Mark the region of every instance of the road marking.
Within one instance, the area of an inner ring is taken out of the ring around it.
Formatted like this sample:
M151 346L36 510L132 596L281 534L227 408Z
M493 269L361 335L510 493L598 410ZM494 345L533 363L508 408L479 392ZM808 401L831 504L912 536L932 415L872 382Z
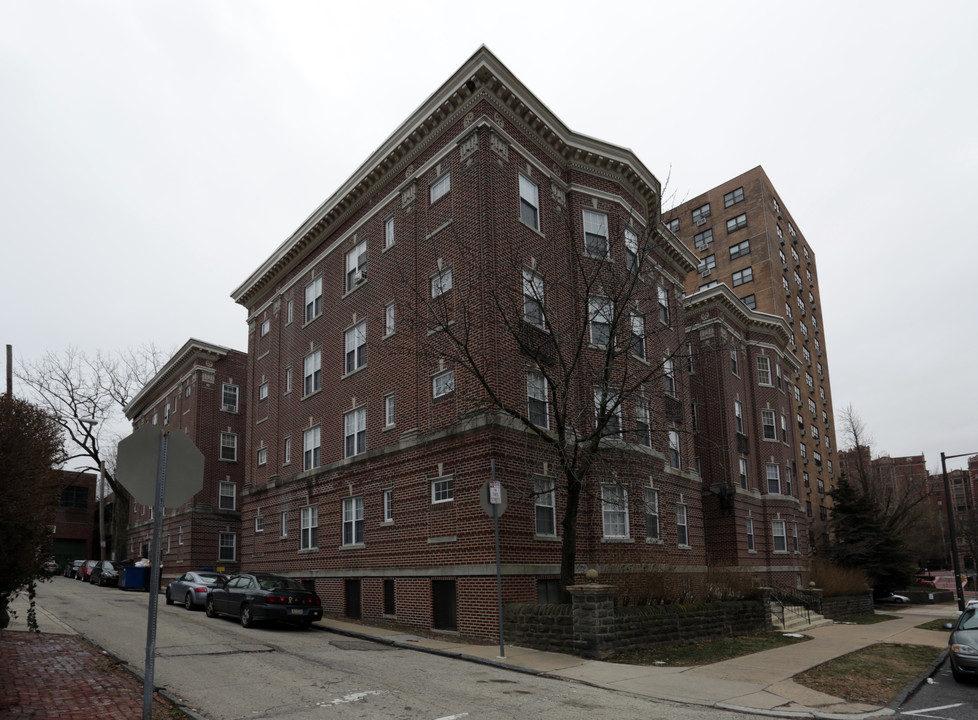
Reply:
M357 692L349 694L341 698L338 698L328 702L321 703L317 703L318 706L334 706L349 703L358 702L371 695L377 695L382 694L378 691L366 691L362 692Z
M926 713L960 707L964 705L964 703L959 703L948 705L928 708L912 711L901 711L903 715L933 718L940 720L950 720L941 716L923 715Z
M465 713L455 714L456 715L445 716L441 718L435 720L458 720L462 718L468 717L469 714L466 711Z

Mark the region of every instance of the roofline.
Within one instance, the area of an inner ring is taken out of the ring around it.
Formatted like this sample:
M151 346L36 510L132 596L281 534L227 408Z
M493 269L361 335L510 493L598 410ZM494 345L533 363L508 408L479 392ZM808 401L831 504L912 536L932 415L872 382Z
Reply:
M791 330L786 321L780 316L749 309L743 302L724 282L714 287L690 295L685 298L684 307L687 317L693 312L704 309L711 305L718 305L724 310L726 314L735 316L745 329L752 326L760 330L780 335L785 347L788 348L791 336Z

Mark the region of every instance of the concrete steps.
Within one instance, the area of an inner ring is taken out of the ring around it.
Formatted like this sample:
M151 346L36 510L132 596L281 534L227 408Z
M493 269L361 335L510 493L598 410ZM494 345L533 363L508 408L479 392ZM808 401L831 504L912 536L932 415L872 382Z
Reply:
M803 632L806 630L833 624L832 620L826 618L820 614L813 612L808 613L809 620L802 614L795 613L789 607L784 611L785 621L783 624L780 617L780 608L776 608L776 604L772 603L771 611L773 628L775 631L788 632Z

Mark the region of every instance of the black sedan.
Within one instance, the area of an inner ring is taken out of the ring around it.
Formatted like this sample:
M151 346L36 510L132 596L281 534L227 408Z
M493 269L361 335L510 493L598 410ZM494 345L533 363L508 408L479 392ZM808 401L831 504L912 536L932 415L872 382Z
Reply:
M206 599L212 589L227 581L228 577L218 572L200 570L202 571L188 571L170 583L165 592L166 604L181 602L187 610L191 610L195 607L206 607Z
M243 627L252 627L256 621L270 620L286 621L305 627L322 618L322 601L315 592L307 589L299 582L291 578L263 573L247 573L233 576L225 583L215 586L207 596L205 608L208 617L226 615L239 618Z
M90 582L94 585L104 586L109 585L119 586L120 566L112 561L99 561L91 571Z
M955 624L945 625L952 631L949 640L951 670L955 680L960 682L967 677L974 678L978 677L978 608L965 608Z

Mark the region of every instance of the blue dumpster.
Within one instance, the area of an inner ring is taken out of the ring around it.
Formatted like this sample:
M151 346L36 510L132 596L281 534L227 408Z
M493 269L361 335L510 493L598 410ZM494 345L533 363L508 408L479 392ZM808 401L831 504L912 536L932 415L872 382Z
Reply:
M128 590L131 589L146 590L148 583L148 567L127 566L123 567L122 576L120 580L120 588Z

